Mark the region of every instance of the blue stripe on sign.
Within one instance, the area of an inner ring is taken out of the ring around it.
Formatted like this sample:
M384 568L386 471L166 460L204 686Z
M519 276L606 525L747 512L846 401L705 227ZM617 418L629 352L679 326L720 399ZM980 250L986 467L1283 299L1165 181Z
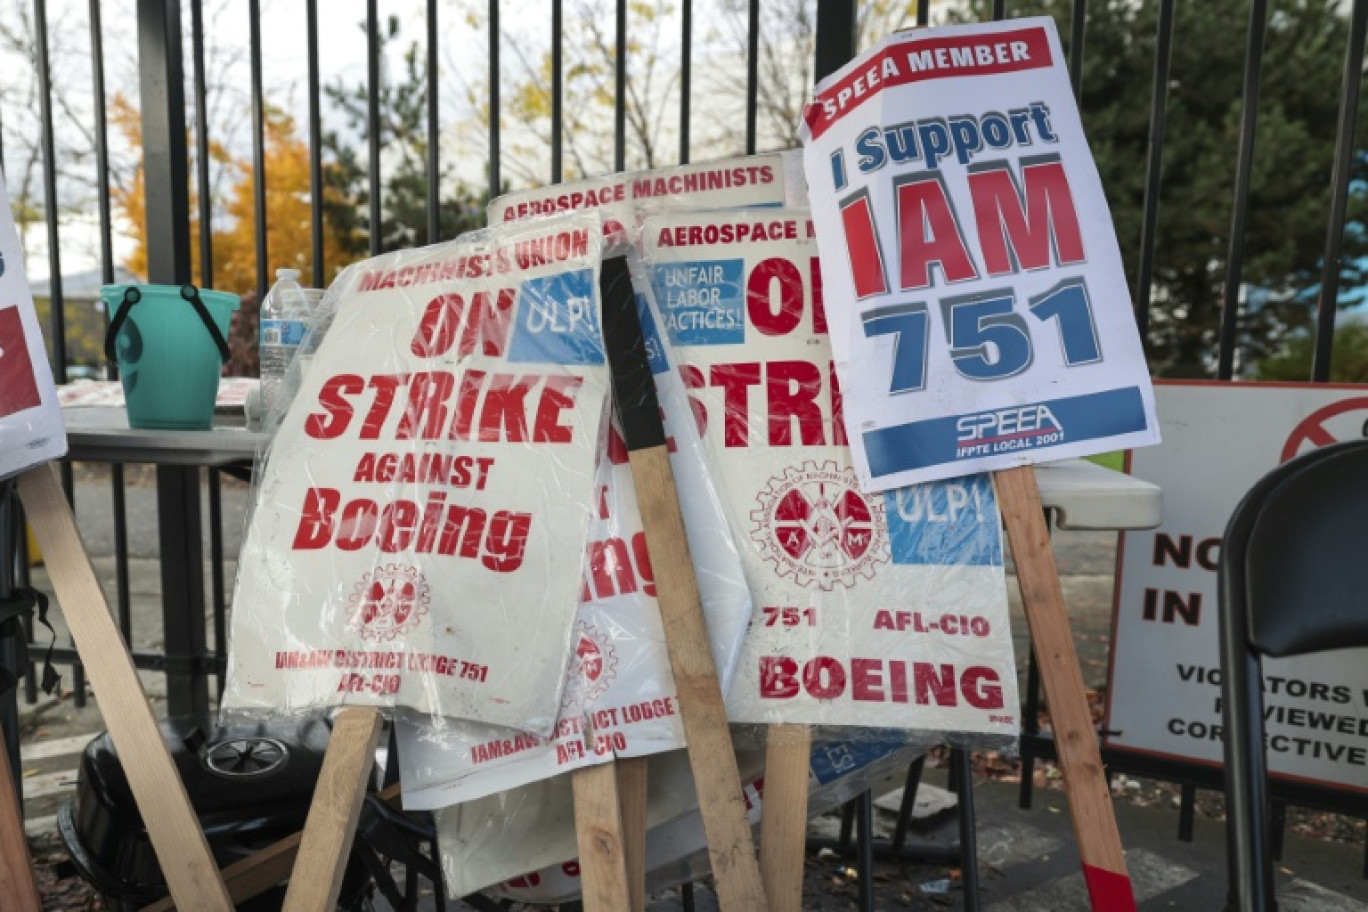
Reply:
M876 477L974 458L1041 449L1143 431L1147 426L1140 388L1128 387L1109 391L909 423L867 432L863 436L871 474Z
M812 747L810 762L810 773L823 785L868 765L906 745L905 734L889 732L891 736L905 735L903 740L837 741L815 741ZM877 737L878 729L866 729L865 734Z

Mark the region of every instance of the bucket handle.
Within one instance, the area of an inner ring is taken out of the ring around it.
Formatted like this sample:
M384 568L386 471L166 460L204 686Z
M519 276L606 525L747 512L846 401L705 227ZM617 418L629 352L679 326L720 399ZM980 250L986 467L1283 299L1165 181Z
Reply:
M108 361L113 364L118 364L115 349L115 341L132 307L141 301L141 293L136 287L129 287L125 289L123 297L107 329L104 345L104 352Z
M184 284L180 290L181 297L195 308L197 314L214 341L220 355L221 362L226 363L232 355L223 336L200 298L198 289L193 284ZM114 343L132 307L139 303L142 298L141 292L135 287L125 288L124 295L111 321L106 334L104 350L107 359L112 363L117 363Z
M200 298L198 289L192 284L187 283L180 288L181 297L194 306L197 314L214 341L220 355L221 363L226 363L231 357L229 347L210 314Z

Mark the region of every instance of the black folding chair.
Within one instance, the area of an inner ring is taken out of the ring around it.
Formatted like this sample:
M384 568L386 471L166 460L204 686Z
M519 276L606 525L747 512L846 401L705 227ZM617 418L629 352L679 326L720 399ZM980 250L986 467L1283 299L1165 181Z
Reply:
M1226 529L1220 563L1221 647L1229 888L1228 908L1254 912L1276 909L1269 842L1261 667L1262 656L1279 657L1368 645L1368 440L1357 440L1313 451L1279 467L1260 480L1238 505Z

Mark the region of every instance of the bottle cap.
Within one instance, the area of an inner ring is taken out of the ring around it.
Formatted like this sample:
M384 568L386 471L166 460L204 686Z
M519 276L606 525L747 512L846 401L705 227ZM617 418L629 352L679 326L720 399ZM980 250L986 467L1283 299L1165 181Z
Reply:
M277 268L275 275L278 280L287 279L298 280L300 276L300 270L292 268Z

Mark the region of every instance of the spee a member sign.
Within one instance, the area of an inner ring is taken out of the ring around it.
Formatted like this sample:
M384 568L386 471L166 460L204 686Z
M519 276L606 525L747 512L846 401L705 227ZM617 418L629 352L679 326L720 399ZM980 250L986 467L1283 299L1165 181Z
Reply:
M556 721L579 597L584 544L595 509L595 464L606 421L608 373L599 317L600 218L592 212L495 229L472 238L374 258L351 267L334 283L324 304L336 313L274 441L239 565L225 707L236 710L306 710L342 705L391 707L515 728L546 737Z
M1161 383L1156 387L1165 444L1131 454L1130 473L1164 488L1163 520L1157 529L1124 533L1117 586L1108 705L1107 747L1204 764L1222 763L1221 665L1219 643L1218 566L1225 527L1238 502L1259 479L1286 461L1323 445L1368 436L1368 388L1325 384ZM1268 764L1271 774L1359 790L1368 789L1368 650L1348 649L1263 662L1264 708Z
M922 481L1154 443L1158 437L1153 398L1107 204L1085 139L1053 19L1033 18L897 33L821 83L804 116L805 168L821 254L832 343L845 395L850 441L862 489L878 491Z
M67 449L64 423L25 272L23 255L3 180L0 174L0 480L31 467L63 456Z

